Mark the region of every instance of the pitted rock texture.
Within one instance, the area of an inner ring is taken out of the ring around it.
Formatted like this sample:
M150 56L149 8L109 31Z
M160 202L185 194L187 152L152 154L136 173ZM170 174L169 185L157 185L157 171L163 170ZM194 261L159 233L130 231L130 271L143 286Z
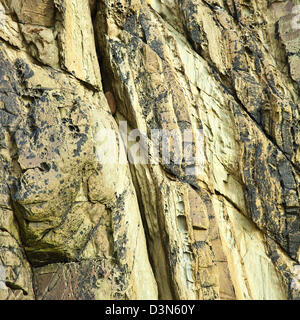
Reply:
M61 300L106 299L300 299L300 115L300 34L294 23L300 14L299 1L193 0L21 0L1 0L0 53L0 299L57 299ZM152 130L164 130L183 137L187 129L191 134L188 143L193 158L186 157L184 142L169 144L170 162L165 162L161 151L155 154L151 137ZM136 137L124 135L122 128L129 133L138 128L147 161L136 161ZM108 129L117 142L107 145L102 131ZM106 158L116 153L121 161L100 162L104 149Z

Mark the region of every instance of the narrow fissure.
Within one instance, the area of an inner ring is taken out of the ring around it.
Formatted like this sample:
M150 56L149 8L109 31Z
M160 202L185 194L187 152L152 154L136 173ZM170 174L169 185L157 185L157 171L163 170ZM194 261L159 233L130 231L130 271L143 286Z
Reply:
M129 164L131 177L136 194L138 202L139 210L141 218L146 241L148 259L151 266L154 277L158 287L158 299L165 300L173 299L175 295L172 288L169 271L167 264L165 267L167 275L163 282L158 279L157 273L161 273L161 271L156 269L155 263L150 251L150 238L151 238L147 222L146 220L144 207L142 197L135 174L134 169L131 164L130 166ZM97 14L94 14L93 19L94 35L99 66L100 68L102 87L104 93L111 92L114 96L114 91L112 83L114 81L112 76L113 72L110 68L110 63L107 58L103 52L104 48L100 49L99 45L99 41L97 31L97 27L95 21ZM98 4L97 10L100 10ZM128 163L129 163L128 154L127 156ZM127 121L131 121L125 117ZM168 257L165 257L166 262ZM164 247L163 243L160 244Z

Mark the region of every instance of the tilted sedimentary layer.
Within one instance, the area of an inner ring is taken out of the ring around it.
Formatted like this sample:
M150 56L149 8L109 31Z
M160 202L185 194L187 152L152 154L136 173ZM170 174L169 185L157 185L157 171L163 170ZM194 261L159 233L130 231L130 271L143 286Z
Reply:
M299 110L300 96L300 1L203 0L0 0L0 299L300 299L300 124ZM151 134L159 132L191 133L189 144L192 160L186 156L185 144L169 143L170 161L165 161L161 150L156 150ZM137 158L135 138L123 134L124 129L127 133L140 132L146 161L132 161ZM110 142L104 132L115 138Z

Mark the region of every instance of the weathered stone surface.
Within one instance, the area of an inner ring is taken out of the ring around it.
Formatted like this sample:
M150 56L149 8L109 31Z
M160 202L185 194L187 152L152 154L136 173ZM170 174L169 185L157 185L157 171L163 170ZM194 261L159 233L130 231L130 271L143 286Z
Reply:
M56 42L54 33L52 29L40 26L25 24L27 25L21 25L21 30L26 42L28 46L28 49L31 55L41 62L54 68L58 68L59 64L59 59L57 42Z
M0 49L0 299L78 300L91 299L299 299L300 255L300 134L299 130L300 38L299 29L295 28L298 1L190 0L121 0L75 1L59 0L27 1L1 0ZM154 129L173 133L173 138L168 146L170 161L166 161L162 148L157 154L154 147L166 138L150 139ZM131 132L138 133L142 152L136 153L137 139Z
M117 300L129 298L126 294L126 286L123 272L114 267L114 261L89 260L85 260L79 263L55 264L35 269L34 274L34 280L36 291L36 298L39 300L99 300Z
M57 12L57 22L55 30L57 32L60 51L61 66L79 79L84 81L99 89L101 85L101 79L98 61L95 47L93 27L90 8L88 0L78 0L74 1L58 0L54 1Z
M33 24L38 26L42 26L49 27L53 26L55 22L55 17L54 0L35 0L31 1L21 0L3 0L4 5L6 5L9 11L16 14L18 18L18 22L24 24Z

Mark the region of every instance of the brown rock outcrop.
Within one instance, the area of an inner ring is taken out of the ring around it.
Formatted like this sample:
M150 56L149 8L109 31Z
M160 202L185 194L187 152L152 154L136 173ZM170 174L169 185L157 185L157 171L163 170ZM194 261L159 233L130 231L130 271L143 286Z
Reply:
M193 0L96 0L60 0L26 1L0 0L0 15L0 294L1 299L300 299L300 255L300 128L299 124L300 84L300 32L296 22L300 10L297 1Z

